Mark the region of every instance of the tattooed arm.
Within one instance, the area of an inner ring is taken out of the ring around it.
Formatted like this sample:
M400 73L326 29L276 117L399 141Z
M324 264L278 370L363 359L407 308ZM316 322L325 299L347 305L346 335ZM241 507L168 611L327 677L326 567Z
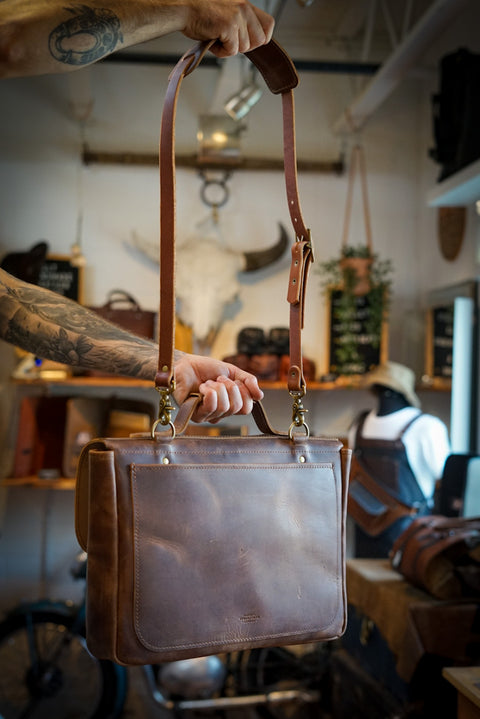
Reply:
M158 355L157 345L152 341L138 337L106 321L94 312L57 294L21 281L0 269L0 338L42 358L88 369L95 369L121 375L153 380L157 369ZM175 351L176 402L181 403L191 392L200 392L204 398L193 419L198 422L204 421L215 422L224 416L250 413L254 400L260 400L263 395L254 376L230 364L211 358L192 355Z
M0 0L0 77L55 73L70 70L96 62L116 50L177 31L192 39L199 40L218 39L212 50L217 56L223 57L250 50L269 41L272 36L274 21L272 17L245 0L110 0L75 2L67 0Z

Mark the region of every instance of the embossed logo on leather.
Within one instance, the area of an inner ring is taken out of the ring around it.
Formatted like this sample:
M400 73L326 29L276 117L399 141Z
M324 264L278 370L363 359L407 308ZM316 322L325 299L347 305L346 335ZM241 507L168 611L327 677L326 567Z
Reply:
M243 615L240 617L240 621L247 623L250 623L258 621L260 619L260 615L254 613L251 613Z

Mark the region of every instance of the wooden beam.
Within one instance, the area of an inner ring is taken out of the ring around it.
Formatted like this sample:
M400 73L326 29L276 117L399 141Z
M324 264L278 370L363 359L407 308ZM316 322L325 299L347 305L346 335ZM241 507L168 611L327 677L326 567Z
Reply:
M231 160L206 158L199 159L197 155L176 155L176 166L202 170L212 169L234 171L238 170L261 171L284 171L283 159L246 157ZM124 152L120 153L110 152L100 152L84 149L82 155L83 165L104 164L114 164L138 166L159 166L158 154ZM338 159L322 161L308 160L297 160L297 168L299 172L305 172L342 175L344 170L344 159L340 156Z

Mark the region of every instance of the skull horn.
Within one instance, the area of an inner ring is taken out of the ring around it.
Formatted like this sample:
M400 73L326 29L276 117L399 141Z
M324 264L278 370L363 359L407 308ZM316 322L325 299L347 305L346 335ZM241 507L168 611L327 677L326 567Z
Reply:
M285 227L279 222L280 233L280 237L276 244L266 249L257 251L243 253L245 258L245 266L244 271L250 272L265 268L280 258L284 253L289 243L289 239Z

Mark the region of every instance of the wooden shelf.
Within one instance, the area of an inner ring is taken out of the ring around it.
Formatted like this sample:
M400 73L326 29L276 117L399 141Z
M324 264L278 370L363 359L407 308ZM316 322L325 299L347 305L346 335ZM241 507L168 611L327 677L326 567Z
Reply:
M30 379L16 379L12 381L17 385L24 387L53 387L65 389L114 388L123 389L136 388L154 389L153 381L135 379L111 377L69 377L65 379L46 379L42 378ZM360 376L345 377L338 377L335 381L325 382L313 381L307 382L307 391L314 391L344 389L360 389L362 380ZM286 381L265 381L259 380L260 387L264 390L287 390Z
M66 389L97 388L105 387L120 388L136 388L154 389L153 381L130 378L106 377L69 377L65 379L54 380L41 378L35 379L18 379L12 380L16 385L28 387L61 387ZM363 376L358 375L339 377L335 380L327 382L313 381L307 382L307 391L326 391L352 389L362 389ZM434 377L430 383L422 383L417 386L418 391L445 391L450 389L450 381ZM260 380L259 383L262 390L287 390L286 381L264 381Z
M75 487L75 479L71 478L67 478L43 479L36 476L27 476L29 477L13 478L7 478L0 481L0 486L5 487L15 487L28 486L45 489L68 490L73 490Z
M17 385L24 386L59 386L67 388L90 387L115 387L122 388L137 387L154 388L152 380L146 380L131 378L123 378L106 376L104 377L99 376L97 377L68 377L64 379L48 379L44 378L24 379L13 379L12 382Z
M101 388L126 389L131 388L154 389L153 381L130 378L108 377L68 377L64 379L49 379L41 378L12 380L16 385L25 389L34 388L42 392L54 389L73 393ZM41 489L72 490L75 488L75 479L60 476L53 478L42 478L34 475L24 477L6 478L0 481L0 487L31 487ZM307 382L307 393L327 391L355 391L363 388L363 375L357 375L339 377L331 382ZM427 383L417 385L417 391L436 392L442 392L449 391L451 384L444 381L438 382L434 379ZM286 382L282 381L266 382L259 381L261 388L266 392L288 392Z

